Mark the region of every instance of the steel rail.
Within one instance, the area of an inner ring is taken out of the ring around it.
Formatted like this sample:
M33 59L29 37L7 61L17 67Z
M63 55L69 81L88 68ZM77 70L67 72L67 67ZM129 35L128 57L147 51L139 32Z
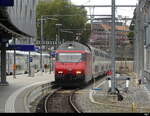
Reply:
M76 90L72 91L71 95L69 96L68 101L70 105L73 109L74 111L78 113L82 113L73 102L72 98L73 98L74 93L78 90L80 89L74 89ZM60 90L61 90L61 88L57 88L59 89L56 89L53 93L48 95L45 99L44 104L44 109L45 113L48 113L48 102L49 98Z
M57 89L51 94L49 94L46 98L44 102L44 109L45 113L48 113L48 106L47 108L48 104L47 104L50 97L62 88L59 88Z
M69 102L73 109L78 113L82 113L73 102L73 100L72 100L75 92L79 90L80 89L77 89L73 91L69 98Z

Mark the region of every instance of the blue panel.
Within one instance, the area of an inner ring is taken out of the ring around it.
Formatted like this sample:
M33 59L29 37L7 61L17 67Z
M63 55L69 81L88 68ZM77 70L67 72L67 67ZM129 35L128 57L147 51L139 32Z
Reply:
M0 6L14 6L14 0L0 0Z
M102 88L94 88L91 90L102 90Z
M33 45L9 45L9 48L12 49L23 51L35 51L35 46Z
M36 47L35 46L35 51L38 52L40 52L40 48Z
M31 61L33 60L31 56L29 59L29 62L33 62Z
M52 51L51 54L52 57L55 57L56 56L56 52L54 51Z

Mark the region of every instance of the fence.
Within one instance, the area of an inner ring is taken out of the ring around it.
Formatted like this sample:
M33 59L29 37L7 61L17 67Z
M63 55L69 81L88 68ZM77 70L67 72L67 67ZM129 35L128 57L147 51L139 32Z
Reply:
M148 79L146 80L149 81L150 81L150 72L149 72L146 70L144 70L144 78Z
M119 72L133 72L133 63L135 62L131 61L116 61L116 71Z
M44 83L44 84L36 86L37 87L34 87L28 91L24 99L24 103L25 109L27 112L35 112L37 104L38 103L41 98L42 100L42 97L46 95L50 90L52 85L49 83Z

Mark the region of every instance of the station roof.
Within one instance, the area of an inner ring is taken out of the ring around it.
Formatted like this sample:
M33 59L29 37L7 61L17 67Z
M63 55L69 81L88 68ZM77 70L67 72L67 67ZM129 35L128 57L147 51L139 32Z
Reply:
M0 36L2 36L6 38L10 38L11 39L10 37L15 36L13 37L22 36L27 36L31 37L32 36L28 35L25 33L21 31L14 25L13 24L11 21L9 16L7 12L7 8L5 7L0 7Z

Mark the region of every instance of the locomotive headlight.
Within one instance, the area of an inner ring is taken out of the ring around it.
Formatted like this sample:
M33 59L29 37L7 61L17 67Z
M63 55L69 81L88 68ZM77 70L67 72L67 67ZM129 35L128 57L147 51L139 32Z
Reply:
M81 74L83 72L79 71L76 71L76 74Z
M63 71L58 71L58 74L63 74Z

